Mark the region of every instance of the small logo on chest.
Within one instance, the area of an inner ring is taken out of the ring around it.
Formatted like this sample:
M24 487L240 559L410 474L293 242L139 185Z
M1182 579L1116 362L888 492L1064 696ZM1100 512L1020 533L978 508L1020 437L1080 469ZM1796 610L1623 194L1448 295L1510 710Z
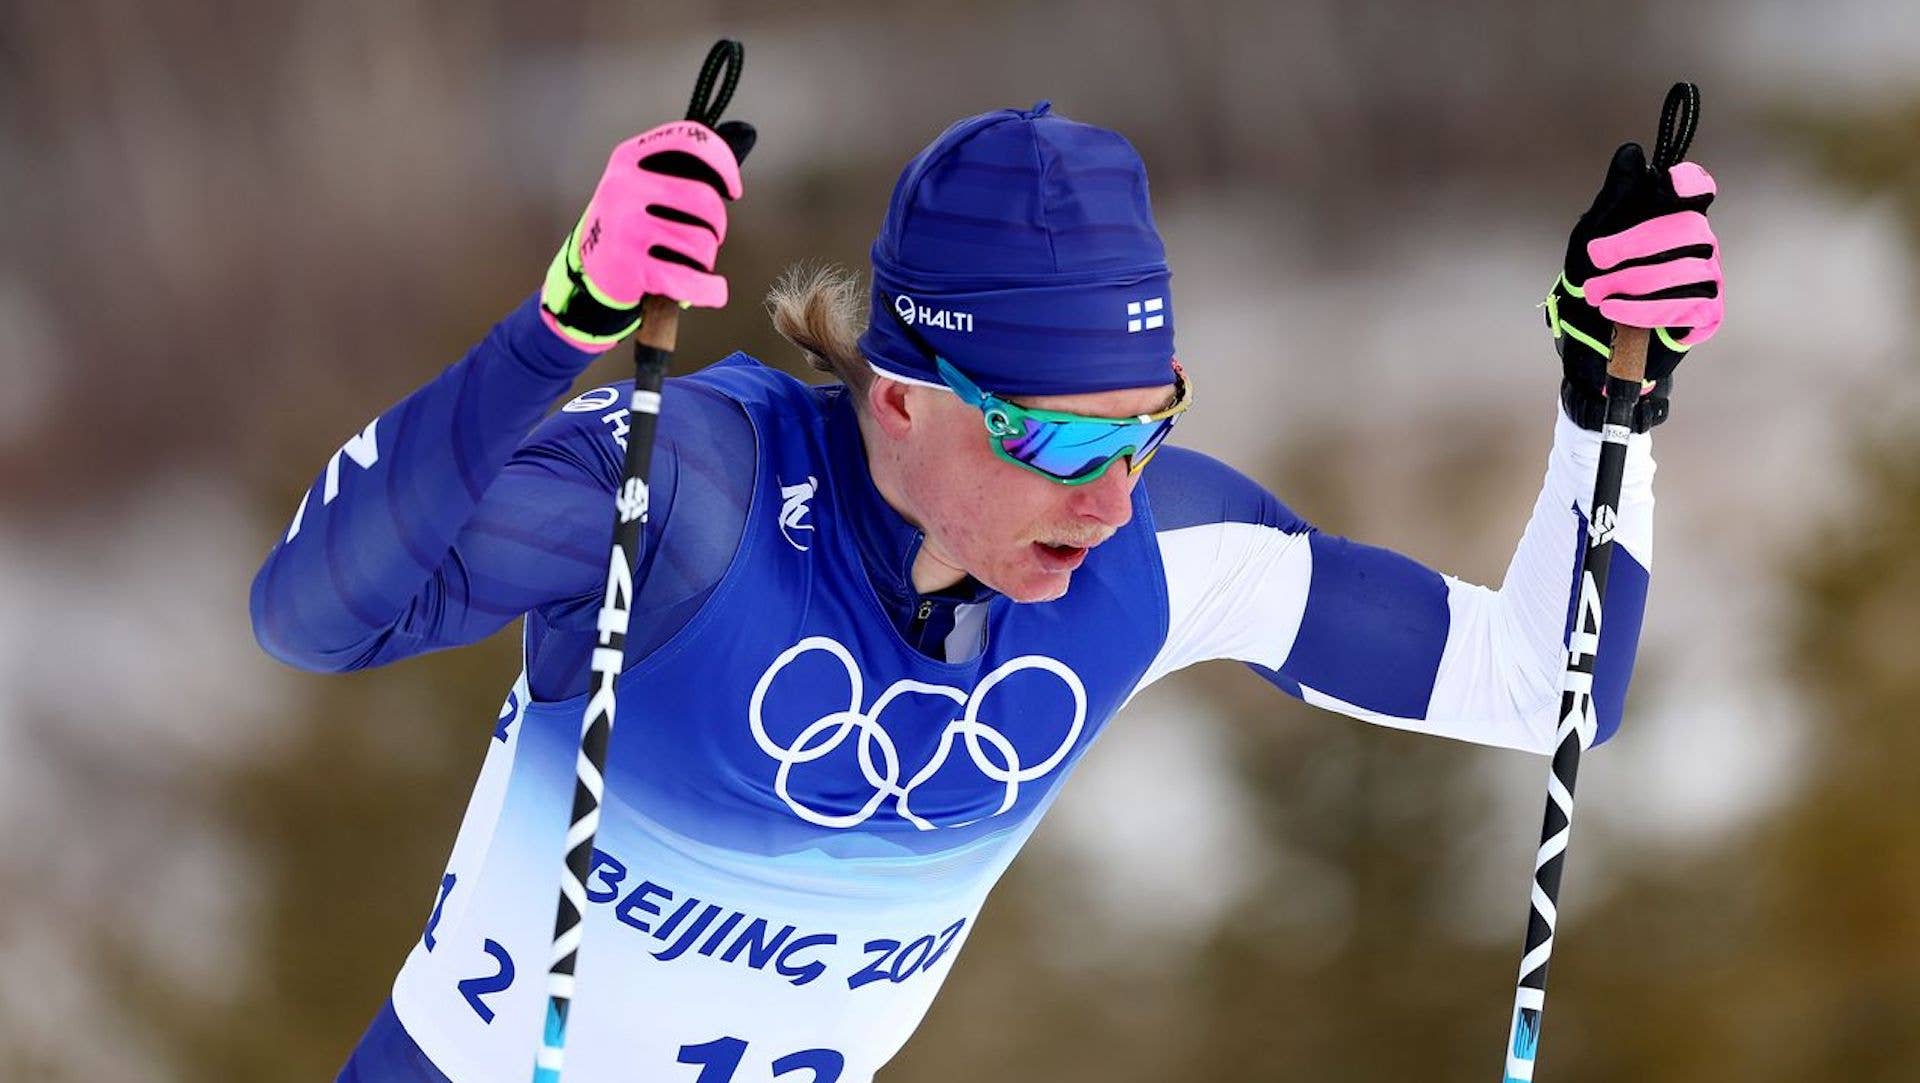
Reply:
M810 515L810 502L819 487L815 476L808 476L805 481L796 484L780 486L782 505L778 522L784 538L797 551L805 552L809 550L814 526L807 520Z

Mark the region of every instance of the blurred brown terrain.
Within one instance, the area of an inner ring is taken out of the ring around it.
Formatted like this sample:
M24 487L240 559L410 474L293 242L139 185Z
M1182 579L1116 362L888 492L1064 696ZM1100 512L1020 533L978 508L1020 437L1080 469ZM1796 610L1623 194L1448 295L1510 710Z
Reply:
M1478 582L1496 582L1536 491L1557 372L1535 302L1616 141L1649 137L1668 81L1696 78L1706 95L1696 155L1716 172L1731 297L1727 330L1679 373L1673 421L1660 432L1661 553L1624 733L1588 761L1541 1060L1554 1081L1920 1081L1920 666L1920 421L1912 315L1920 284L1920 31L1906 2L1664 5L1632 0L1580 15L1515 0L1427 3L541 3L506 0L330 4L14 0L0 17L0 1076L51 1081L331 1079L420 929L517 652L512 637L370 673L325 678L286 671L251 645L248 581L328 453L372 416L455 358L535 286L615 141L677 113L706 44L724 33L748 44L737 114L762 128L723 259L734 305L684 322L679 355L691 366L738 349L795 368L754 302L784 265L810 257L860 268L898 166L955 116L1050 97L1060 112L1125 131L1149 163L1202 407L1182 435L1258 477L1306 517ZM1368 727L1307 709L1225 664L1170 678L1120 719L992 901L942 1000L885 1079L1091 1081L1491 1079L1506 1036L1545 762ZM620 353L585 379L619 379Z

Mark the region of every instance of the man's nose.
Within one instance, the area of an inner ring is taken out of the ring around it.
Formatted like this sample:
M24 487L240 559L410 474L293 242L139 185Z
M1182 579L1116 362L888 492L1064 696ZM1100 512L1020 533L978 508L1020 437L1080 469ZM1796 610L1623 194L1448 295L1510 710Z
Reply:
M1074 488L1069 507L1076 515L1096 520L1109 528L1116 529L1126 524L1131 518L1131 494L1138 478L1130 472L1125 457L1112 463L1098 479Z

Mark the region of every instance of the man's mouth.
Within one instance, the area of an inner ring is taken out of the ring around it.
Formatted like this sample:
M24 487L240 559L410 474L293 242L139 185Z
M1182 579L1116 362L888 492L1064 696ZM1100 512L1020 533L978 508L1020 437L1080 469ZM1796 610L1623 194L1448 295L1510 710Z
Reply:
M1056 544L1045 542L1034 542L1033 546L1043 567L1051 571L1071 571L1077 568L1085 558L1089 548L1068 544Z

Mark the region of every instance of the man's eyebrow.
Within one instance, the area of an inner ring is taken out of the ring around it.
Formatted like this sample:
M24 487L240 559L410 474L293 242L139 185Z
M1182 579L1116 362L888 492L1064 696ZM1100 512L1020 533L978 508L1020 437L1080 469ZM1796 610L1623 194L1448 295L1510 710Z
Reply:
M1131 415L1134 416L1142 416L1161 413L1177 405L1180 400L1180 385L1177 381L1172 387L1162 405L1145 412L1141 415Z

